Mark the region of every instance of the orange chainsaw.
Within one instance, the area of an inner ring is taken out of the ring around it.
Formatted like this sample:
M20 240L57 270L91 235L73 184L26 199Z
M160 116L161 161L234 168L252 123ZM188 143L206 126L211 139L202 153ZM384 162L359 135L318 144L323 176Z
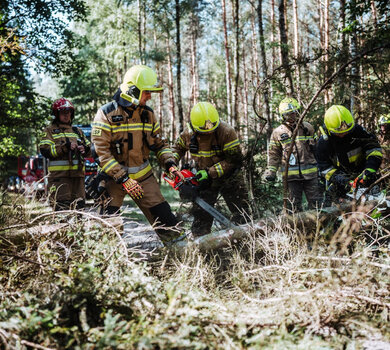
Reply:
M184 179L182 179L178 176L175 176L175 179L172 179L164 173L163 178L173 189L179 191L181 199L194 202L198 205L204 210L216 219L221 224L228 228L236 226L232 222L223 215L212 206L201 198L199 196L199 183L195 175L189 169L184 169L179 172L183 175Z

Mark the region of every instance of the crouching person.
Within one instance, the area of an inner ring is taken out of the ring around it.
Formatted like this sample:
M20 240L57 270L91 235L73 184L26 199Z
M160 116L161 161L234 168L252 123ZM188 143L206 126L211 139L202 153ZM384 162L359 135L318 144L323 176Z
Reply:
M48 159L48 186L50 193L49 198L54 210L79 209L85 207L85 176L84 157L89 155L90 149L90 143L83 133L82 130L72 125L74 117L74 106L70 101L64 98L60 98L54 102L51 109L54 119L52 123L44 131L44 135L39 145L41 154Z
M192 162L194 163L200 188L199 196L211 205L215 205L218 195L222 195L232 214L232 221L239 224L246 222L243 213L248 213L249 209L247 202L247 191L244 184L244 179L240 169L242 165L243 158L238 137L233 127L220 120L218 112L213 105L207 102L199 102L191 109L189 128L180 135L172 149L177 162L189 151ZM197 237L210 233L213 221L213 217L195 204L191 210L194 217L192 228L192 234Z

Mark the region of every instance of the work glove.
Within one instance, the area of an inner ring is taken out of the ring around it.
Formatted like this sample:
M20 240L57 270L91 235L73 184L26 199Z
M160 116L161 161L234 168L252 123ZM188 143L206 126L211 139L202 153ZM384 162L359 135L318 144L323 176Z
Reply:
M350 181L349 179L345 173L340 172L333 175L331 179L331 184L328 188L328 192L329 191L335 192L337 196L344 197L349 191L350 193L351 187Z
M209 188L212 180L207 170L199 170L196 175L197 180L199 183L199 190L205 190Z
M99 199L106 199L110 196L109 195L106 188L106 182L108 181L108 177L107 174L103 173L99 173L94 176L92 176L87 180L86 185L86 193L92 198L96 200Z
M139 199L143 198L144 194L144 192L141 186L136 180L132 179L129 177L125 177L122 181L122 185L125 190L130 196L133 199Z
M358 187L368 187L375 181L376 177L376 172L374 169L370 168L366 168L358 177L356 177L354 181L352 186L354 189Z
M276 175L274 174L268 174L270 175L266 175L264 178L267 182L271 183L275 182L276 179Z
M182 181L184 180L184 176L183 175L179 170L176 165L172 165L169 169L169 175L172 179L176 179L176 177L179 177L180 181Z
M199 183L204 182L202 181L207 181L209 179L209 175L207 170L199 170L196 175L196 177Z
M276 173L273 171L271 171L267 169L264 173L263 176L263 178L266 182L271 183L275 182L276 178Z

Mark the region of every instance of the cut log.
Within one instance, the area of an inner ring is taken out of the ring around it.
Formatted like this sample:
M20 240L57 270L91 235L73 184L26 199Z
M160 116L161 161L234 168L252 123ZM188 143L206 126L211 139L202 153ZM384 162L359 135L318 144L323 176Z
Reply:
M333 220L343 214L347 217L353 215L355 220L359 222L359 228L361 223L361 217L366 215L371 212L374 207L378 205L378 201L369 201L355 209L355 204L351 202L337 206L324 208L321 210L310 210L290 215L283 214L273 219L267 219L259 221L252 225L242 225L208 234L197 238L193 241L178 242L176 246L179 251L185 247L196 246L202 251L213 250L223 248L249 237L253 233L260 234L275 227L278 222L296 228L301 231L309 232L314 232L328 225ZM382 215L386 215L390 214L390 208L385 207L381 207L382 211Z

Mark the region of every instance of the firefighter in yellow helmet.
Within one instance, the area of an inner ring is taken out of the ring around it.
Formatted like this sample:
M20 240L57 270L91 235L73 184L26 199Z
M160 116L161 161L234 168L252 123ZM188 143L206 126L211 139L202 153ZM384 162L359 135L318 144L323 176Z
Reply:
M247 197L247 192L244 185L244 180L240 170L243 158L238 137L233 127L220 120L219 115L215 107L210 102L199 102L192 109L190 115L190 123L187 130L183 131L176 141L172 150L177 163L189 152L190 162L200 184L200 197L214 207L219 193L223 196L228 207L232 214L232 220L237 223L245 222L242 212L248 212ZM192 232L195 237L201 236L210 233L213 217L195 204L191 210L194 217Z
M383 160L381 166L382 169L387 169L387 171L389 171L390 163L390 114L386 114L388 115L383 115L379 118L379 122L378 123L380 128L379 133L379 141L382 148L383 154Z
M101 171L98 180L91 183L90 194L102 194L102 188L111 199L104 209L105 213L109 214L118 213L127 192L128 193L152 225L157 224L156 232L164 244L168 245L184 238L184 234L176 228L178 222L169 205L162 195L158 184L154 176L149 159L150 151L154 152L161 166L167 171L173 172L177 171L174 156L161 136L160 126L152 109L145 104L151 99L151 94L161 92L162 88L157 82L156 73L149 67L142 65L136 65L129 69L125 74L123 82L111 101L99 109L92 124L92 140L100 163ZM100 186L103 180L105 186Z
M85 136L80 128L72 125L75 110L73 104L68 99L60 98L55 101L52 106L51 111L54 118L52 124L45 129L43 137L39 145L41 154L48 159L48 187L50 191L50 202L55 210L64 210L72 208L79 209L85 207L85 164L84 157L88 157L90 150L90 142Z
M288 97L279 102L279 114L282 120L282 124L277 127L273 132L270 139L268 149L268 164L263 176L265 180L271 183L276 180L276 173L279 168L283 175L287 163L289 164L287 177L289 193L289 198L292 203L295 210L302 211L302 197L304 192L308 202L309 208L314 208L322 203L322 194L319 188L317 163L314 155L315 151L316 136L312 125L305 121L300 124L296 138L293 145L291 156L287 159L288 153L291 147L291 138L299 117L300 105L296 99Z
M325 127L318 142L316 155L321 176L326 180L327 196L327 204L345 196L349 191L357 186L368 187L376 180L378 170L382 160L382 151L378 141L375 135L368 133L363 127L356 123L350 111L345 107L341 105L333 105L325 113L324 121Z

